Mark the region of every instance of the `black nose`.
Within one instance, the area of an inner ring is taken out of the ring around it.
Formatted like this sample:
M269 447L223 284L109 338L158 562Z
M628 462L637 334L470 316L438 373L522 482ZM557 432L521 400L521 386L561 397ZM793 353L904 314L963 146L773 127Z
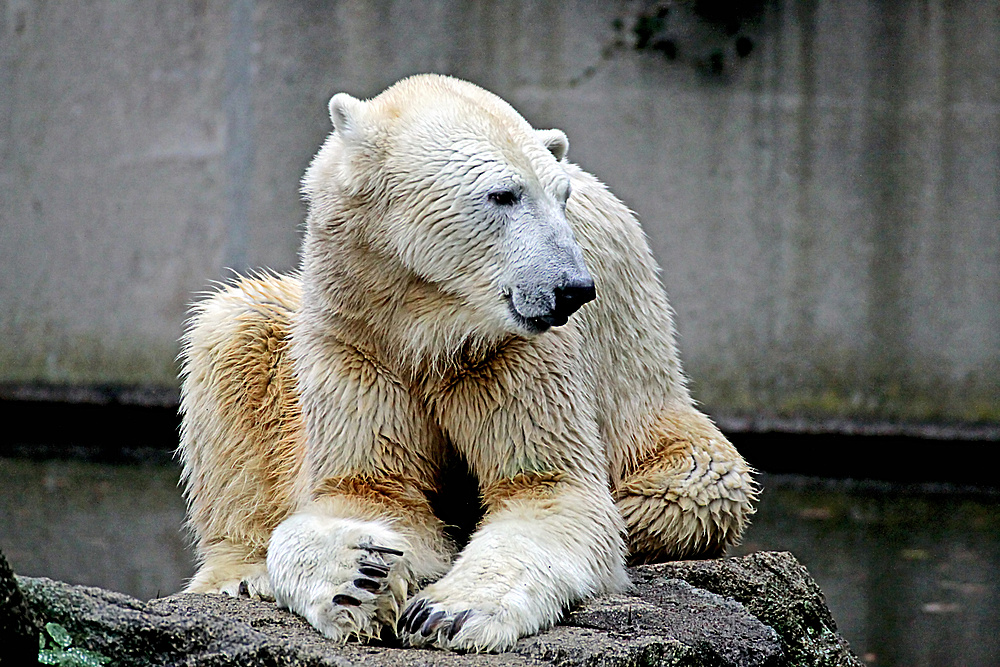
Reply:
M594 281L589 278L568 281L564 286L557 287L554 292L555 296L555 305L552 314L559 318L567 318L575 312L586 303L595 299L596 291Z

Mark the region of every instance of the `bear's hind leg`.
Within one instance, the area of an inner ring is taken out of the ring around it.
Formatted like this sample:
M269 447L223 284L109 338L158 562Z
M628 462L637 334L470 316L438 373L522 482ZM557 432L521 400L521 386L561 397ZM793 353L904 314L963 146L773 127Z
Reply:
M653 426L651 450L627 471L614 490L614 497L626 524L631 562L637 563L722 556L727 547L737 543L753 512L752 504L757 492L750 467L709 418L692 408L661 412Z
M195 575L189 582L184 592L199 593L221 593L236 597L247 597L266 600L273 600L273 594L265 563L261 557L249 552L246 548L226 540L205 549L202 555L203 560Z
M304 434L287 346L290 317L298 305L298 283L294 278L268 276L241 279L195 305L183 342L181 404L182 425L179 453L183 468L182 481L188 505L188 523L194 534L199 568L184 591L270 597L271 589L265 567L266 549L272 531L291 510L304 452Z

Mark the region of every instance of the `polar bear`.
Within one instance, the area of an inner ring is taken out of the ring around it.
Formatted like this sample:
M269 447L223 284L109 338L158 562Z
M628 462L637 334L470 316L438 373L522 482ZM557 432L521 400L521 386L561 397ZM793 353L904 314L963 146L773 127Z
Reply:
M367 102L339 93L329 101L333 130L305 173L301 187L309 207L299 271L292 275L261 274L235 280L195 306L183 341L180 458L199 566L186 590L274 598L332 639L375 637L389 627L405 645L494 652L554 623L567 607L589 596L625 588L624 562L719 555L738 539L750 516L756 489L749 466L711 421L693 407L677 355L671 312L648 245L635 217L601 183L566 160L568 140L560 130L535 130L502 99L467 82L436 74L406 78ZM462 547L435 508L457 502L442 471L456 459L475 477L483 517Z

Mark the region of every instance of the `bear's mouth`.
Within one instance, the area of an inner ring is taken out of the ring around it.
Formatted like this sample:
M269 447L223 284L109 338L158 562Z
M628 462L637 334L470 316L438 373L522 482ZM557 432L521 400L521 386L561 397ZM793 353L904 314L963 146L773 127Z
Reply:
M543 333L552 327L556 327L564 325L568 322L569 316L555 313L538 317L527 317L518 312L513 302L511 295L507 295L508 308L514 320L523 328L532 334L538 334Z

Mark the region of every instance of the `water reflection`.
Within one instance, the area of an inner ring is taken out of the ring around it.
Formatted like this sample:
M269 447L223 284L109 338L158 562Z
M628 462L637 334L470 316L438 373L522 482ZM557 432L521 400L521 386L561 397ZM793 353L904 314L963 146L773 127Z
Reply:
M988 667L1000 664L1000 497L994 493L949 493L945 488L815 480L785 476L763 476L765 491L752 527L736 554L766 549L793 551L822 587L843 635L851 642L852 648L870 664L903 666L944 665Z
M79 584L98 586L127 593L144 599L176 592L194 570L183 527L184 505L177 485L179 468L173 464L113 465L67 460L41 461L0 457L0 547L16 573L31 576L44 576Z
M951 665L967 667L1000 665L1000 493L955 494L939 489L823 481L787 476L763 476L764 493L752 527L737 555L759 550L790 550L805 564L822 587L841 630L857 653L874 665L914 666ZM178 468L173 464L112 465L75 461L0 458L0 546L17 573L104 587L144 598L176 592L194 569L182 527L184 508L177 486Z

